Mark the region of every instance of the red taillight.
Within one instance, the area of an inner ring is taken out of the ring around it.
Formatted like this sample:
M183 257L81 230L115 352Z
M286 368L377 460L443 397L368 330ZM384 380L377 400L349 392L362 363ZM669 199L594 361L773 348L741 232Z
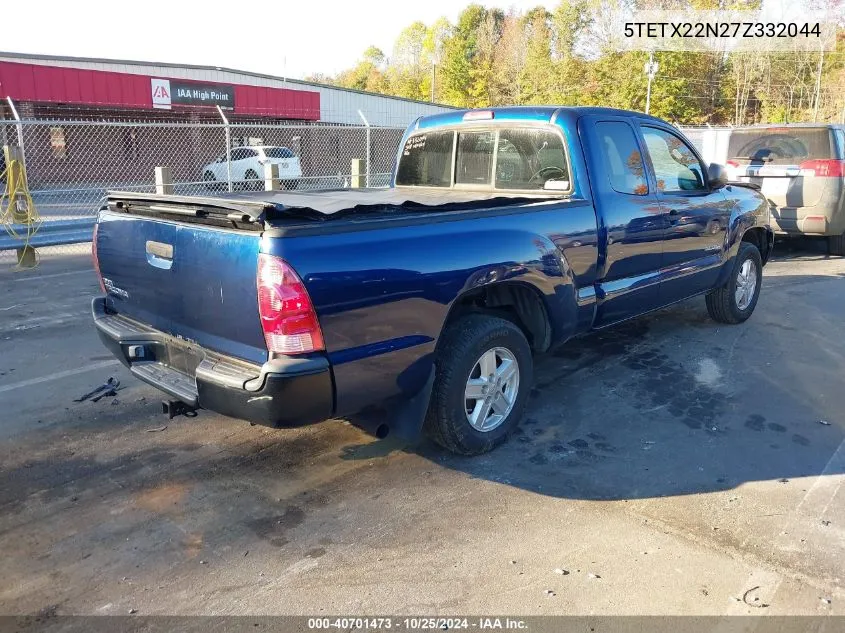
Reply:
M280 354L301 354L324 349L324 342L315 310L303 283L292 268L280 258L266 254L259 254L258 261L257 281L259 313L268 351Z
M841 177L845 176L845 160L831 159L815 159L802 162L799 166L802 172L808 172L812 171L816 177Z
M99 262L97 250L97 243L99 224L98 222L94 227L92 239L92 254L93 264L102 293L105 295L106 291L101 272Z
M729 166L733 168L736 168L740 166L738 162L733 160L729 160L726 162L726 166Z

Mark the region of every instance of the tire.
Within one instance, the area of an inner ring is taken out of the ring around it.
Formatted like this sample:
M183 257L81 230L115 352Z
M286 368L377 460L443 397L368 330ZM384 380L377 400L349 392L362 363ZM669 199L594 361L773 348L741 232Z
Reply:
M494 316L475 314L464 317L447 327L439 344L435 361L436 377L425 422L425 430L436 443L456 454L470 456L485 453L500 445L517 425L523 413L533 381L533 361L530 347L524 334L514 323ZM479 375L486 357L486 369L491 369L491 355L496 364L496 380L503 381L490 384ZM471 388L470 379L481 397L467 401L467 390ZM515 384L511 373L501 368L514 365L517 371ZM469 419L474 416L476 427ZM481 396L482 390L489 396Z
M203 181L207 190L211 191L215 190L218 186L216 179L213 173L207 170L203 175Z
M828 250L830 255L839 256L845 256L845 233L837 236L828 236Z
M711 318L720 323L735 324L743 322L749 318L755 309L760 294L762 279L762 260L759 249L749 242L741 242L729 280L723 287L710 291L706 296L706 304L708 312ZM746 284L747 292L742 294L740 284ZM747 288L750 283L754 284L752 289Z
M261 183L258 179L257 173L250 169L245 172L244 177L244 190L259 190L261 187Z

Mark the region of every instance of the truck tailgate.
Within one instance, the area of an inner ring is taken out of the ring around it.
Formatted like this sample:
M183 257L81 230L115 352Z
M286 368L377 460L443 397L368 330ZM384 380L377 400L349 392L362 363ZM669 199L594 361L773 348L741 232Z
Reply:
M135 319L167 333L221 353L255 363L266 362L268 355L258 313L256 271L261 233L183 222L173 219L133 215L103 210L98 224L96 249L100 268L107 294L107 307L117 313Z

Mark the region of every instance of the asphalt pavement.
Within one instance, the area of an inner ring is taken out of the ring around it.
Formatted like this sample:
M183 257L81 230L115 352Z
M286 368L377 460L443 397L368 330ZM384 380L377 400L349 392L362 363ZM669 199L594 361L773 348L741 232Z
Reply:
M132 378L100 345L89 317L90 298L99 290L87 257L45 254L37 271L0 273L0 614L375 614L845 614L845 500L840 488L845 477L845 259L828 257L815 243L779 245L776 259L766 268L762 294L754 316L742 326L723 326L708 319L701 297L576 341L537 361L536 382L523 426L503 447L488 455L470 459L451 456L426 441L416 447L372 438L341 420L291 430L271 430L206 412L170 420L160 414L161 394ZM97 403L73 401L112 375L125 388Z

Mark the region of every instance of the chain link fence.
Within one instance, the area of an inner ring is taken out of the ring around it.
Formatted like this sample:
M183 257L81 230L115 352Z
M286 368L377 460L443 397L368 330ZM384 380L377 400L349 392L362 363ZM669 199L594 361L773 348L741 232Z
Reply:
M370 160L368 174L371 186L386 186L403 128L321 125L243 124L94 122L52 120L2 124L2 144L23 145L29 189L43 219L67 219L94 215L106 190L155 191L154 168L162 166L170 169L176 193L187 195L201 195L219 189L229 189L229 173L232 190L254 187L252 180L263 180L263 156L239 150L252 146L284 148L290 152L271 151L277 157L288 156L300 166L293 180L303 189L319 189L349 186L353 159Z
M93 121L89 120L0 120L0 144L23 147L29 191L43 223L94 217L107 190L155 192L155 167L169 167L175 194L200 195L229 190L264 189L263 164L270 155L279 159L279 177L285 187L305 189L333 189L354 186L387 187L403 128L316 124L250 123ZM681 128L699 149L706 153L706 128ZM354 161L363 161L363 178L355 179ZM80 251L78 246L54 246L50 251ZM0 258L14 257L14 251L0 251ZM256 146L269 148L257 153ZM0 191L7 184L0 181ZM0 162L0 173L6 166Z

